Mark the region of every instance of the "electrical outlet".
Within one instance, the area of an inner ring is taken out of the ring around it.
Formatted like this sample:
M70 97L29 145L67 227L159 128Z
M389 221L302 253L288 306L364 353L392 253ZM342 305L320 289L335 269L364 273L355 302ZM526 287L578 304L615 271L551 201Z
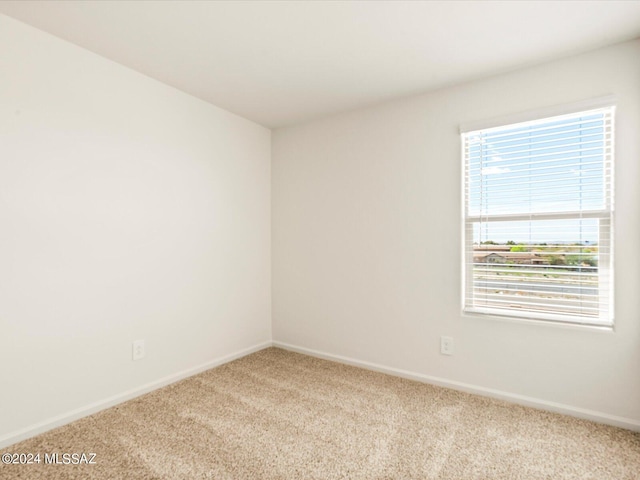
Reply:
M133 361L143 359L145 355L145 341L143 340L137 340L133 342L132 347L132 357Z
M441 354L446 355L453 355L453 352L454 342L452 337L445 336L441 336Z

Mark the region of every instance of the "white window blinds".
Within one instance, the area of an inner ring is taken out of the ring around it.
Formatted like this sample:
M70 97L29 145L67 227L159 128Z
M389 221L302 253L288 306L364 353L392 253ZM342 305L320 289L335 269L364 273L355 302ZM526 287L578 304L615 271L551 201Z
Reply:
M464 308L466 312L522 317L564 322L609 325L613 323L612 286L612 238L614 106L533 121L462 133L465 180L465 277Z

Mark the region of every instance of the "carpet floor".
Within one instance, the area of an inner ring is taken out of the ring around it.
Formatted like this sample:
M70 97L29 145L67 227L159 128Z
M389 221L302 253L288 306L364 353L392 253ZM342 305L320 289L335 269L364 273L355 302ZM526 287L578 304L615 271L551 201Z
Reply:
M40 464L0 466L1 479L128 479L281 479L369 479L459 479L585 479L604 480L640 478L640 434L630 431L428 385L273 348L268 348L4 449L1 453L41 453ZM63 453L95 453L94 464L75 465L74 457L64 458Z

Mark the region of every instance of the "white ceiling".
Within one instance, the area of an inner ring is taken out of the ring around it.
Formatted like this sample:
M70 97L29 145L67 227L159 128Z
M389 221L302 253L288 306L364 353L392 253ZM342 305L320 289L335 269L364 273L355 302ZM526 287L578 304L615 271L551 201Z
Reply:
M407 95L414 94L558 58L634 38L640 37L640 1L265 1L20 1L0 1L1 12L48 32L242 116L269 127L279 127Z

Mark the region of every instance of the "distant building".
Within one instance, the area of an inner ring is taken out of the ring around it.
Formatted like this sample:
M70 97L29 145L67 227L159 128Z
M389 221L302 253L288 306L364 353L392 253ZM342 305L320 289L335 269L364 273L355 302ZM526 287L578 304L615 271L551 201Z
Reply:
M505 245L483 245L478 247L474 247L474 263L503 264L509 264L507 263L526 265L549 265L549 260L535 253L529 252L510 252L511 246Z

